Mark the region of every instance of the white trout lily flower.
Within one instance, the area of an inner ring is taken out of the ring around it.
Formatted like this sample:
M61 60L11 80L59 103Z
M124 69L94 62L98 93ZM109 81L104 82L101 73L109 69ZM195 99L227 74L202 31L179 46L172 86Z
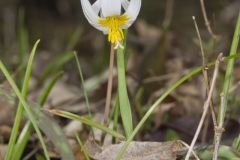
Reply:
M87 0L81 0L81 4L83 9L84 14L90 24L97 29L101 31L105 34L108 34L108 41L114 45L115 45L115 48L122 47L121 43L120 42L124 39L124 35L122 29L126 29L130 27L136 19L139 13L141 5L141 0L96 0L96 2L92 4Z

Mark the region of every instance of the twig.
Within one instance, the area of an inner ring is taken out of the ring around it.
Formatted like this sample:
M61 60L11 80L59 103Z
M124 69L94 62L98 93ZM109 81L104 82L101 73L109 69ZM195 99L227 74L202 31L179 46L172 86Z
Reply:
M198 26L196 20L195 16L192 16L192 17L194 24L197 34L199 41L199 43L201 51L202 63L203 67L205 67L206 66L205 55L203 46L202 41L202 40ZM206 70L205 68L204 70Z
M204 104L203 109L202 117L201 118L195 134L190 146L190 147L185 158L185 160L189 160L191 154L194 146L201 130L203 124L209 108L209 106L211 102L212 95L215 87L217 76L218 76L219 68L220 61L222 60L222 54L220 54L217 59L214 71L211 85L208 97L207 98L207 99Z
M214 147L213 160L218 160L218 152L221 138L223 131L224 133L223 123L220 123L219 125L215 127L214 138ZM224 93L221 93L221 102L220 107L222 108L224 107L225 99Z
M111 101L112 89L113 75L114 59L114 46L112 43L111 45L110 57L109 66L109 70L108 83L107 90L106 101L105 105L104 120L104 124L107 125L108 121L109 114L110 110Z
M207 96L209 95L210 87L208 75L208 68L206 66L206 60L203 46L202 39L200 33L195 17L193 15L192 19L193 18L194 23L197 34L199 41L200 48L201 50L202 62L203 70L202 70L204 78L205 86L206 86ZM212 117L213 123L215 128L217 125L217 121L216 116L213 105L212 99L211 98L210 105L210 106ZM205 128L203 129L204 133L203 131L203 137L202 139L204 140L206 136L208 125L208 119L207 117Z
M178 142L179 142L187 148L189 149L190 146L186 143L184 141L178 140ZM196 160L200 160L200 159L197 155L194 150L192 150L192 154L193 154Z
M211 28L210 23L208 19L205 7L204 0L200 0L201 8L205 23L205 25L209 33L212 37L214 39L218 38L217 37L213 32Z

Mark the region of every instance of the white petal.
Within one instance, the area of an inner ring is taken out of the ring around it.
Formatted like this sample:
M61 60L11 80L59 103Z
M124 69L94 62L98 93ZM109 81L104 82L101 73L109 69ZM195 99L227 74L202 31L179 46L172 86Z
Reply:
M101 10L104 17L115 16L119 16L121 13L121 0L102 0L101 5L102 3Z
M105 32L107 31L107 29L98 24L98 21L100 17L96 14L96 11L94 11L89 1L90 0L81 0L81 4L83 9L84 14L90 24L97 29L102 31Z
M129 19L126 25L125 25L121 28L125 29L131 26L136 19L139 13L141 6L141 0L131 0L129 5L125 13L123 14L126 15L127 15Z
M97 15L99 14L101 7L101 0L97 0L92 6L93 9Z
M121 0L122 5L125 11L126 11L129 5L129 1L127 0Z

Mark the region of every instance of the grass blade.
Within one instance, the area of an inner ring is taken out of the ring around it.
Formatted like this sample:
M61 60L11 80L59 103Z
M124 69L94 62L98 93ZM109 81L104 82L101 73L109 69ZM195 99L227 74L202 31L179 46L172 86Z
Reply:
M89 102L87 91L85 87L85 84L82 71L81 67L80 62L78 59L76 52L74 52L74 54L77 65L80 77L80 78L82 85L83 90L86 104L89 116L90 118L91 116L91 111L90 107Z
M8 146L8 149L6 155L6 160L10 160L12 155L13 155L14 150L13 152L14 147L17 137L17 136L19 132L20 124L22 119L23 111L23 106L21 102L19 102L17 109L17 110L13 127L10 138ZM33 61L36 51L36 49L40 41L38 40L35 44L31 52L28 63L27 68L25 75L24 81L22 87L22 93L21 93L23 98L25 99L27 94L28 87L29 81L31 74Z
M14 155L15 160L19 160L20 159L22 155L26 145L28 141L33 128L31 123L29 122L27 122L22 131L15 146L15 150ZM38 99L38 104L41 106L43 106L50 92L57 81L58 79L62 77L63 73L62 71L58 73L57 73L53 78L47 85L43 90Z
M125 137L119 133L112 130L102 125L87 118L79 116L75 114L69 112L58 110L46 110L49 112L55 115L56 115L66 118L74 120L77 120L92 127L98 128L99 129L113 136L114 137L124 140L122 139L125 139Z
M227 65L227 68L224 81L223 89L223 93L221 96L221 103L218 114L218 123L216 127L218 130L219 128L219 132L215 131L214 140L214 149L213 160L217 160L218 158L218 153L219 147L221 140L222 135L225 116L228 105L229 89L231 84L233 71L234 63L235 60L233 59L229 61ZM230 52L230 56L235 55L237 54L238 44L239 44L240 28L240 11L239 13L237 23L235 28L235 32L233 38L232 44Z
M88 160L90 160L90 156L89 158L87 151L82 142L78 135L76 133L75 137L76 135L77 142L78 142L80 146L85 159Z
M227 67L224 83L223 92L225 99L224 103L224 107L223 108L221 107L219 111L218 122L220 127L223 126L225 115L226 110L228 103L229 88L231 84L232 78L233 69L234 63L234 59L230 59L232 60L229 60ZM238 44L239 44L240 30L240 11L238 17L238 18L235 31L231 48L230 52L230 56L233 56L237 54Z
M1 70L8 81L14 92L17 96L19 100L23 106L27 114L29 119L33 125L34 128L36 132L43 149L44 153L45 156L47 160L50 160L46 146L44 142L43 137L38 126L35 118L32 114L30 108L30 107L25 100L25 98L23 97L16 84L9 73L6 68L2 62L1 60L0 62L0 70Z
M55 148L55 149L59 154L62 160L73 160L74 158L73 154L63 133L61 129L57 123L50 117L41 110L39 105L35 103L30 103L31 107L30 109L33 115L36 119L37 120L37 124L39 127L44 133L49 140L53 145ZM16 97L10 92L0 87L0 98L1 98L8 103L13 106L15 104L11 103L15 100ZM15 148L14 159L15 160L19 159L16 153L18 152L17 148ZM31 127L32 130L32 125L30 125ZM24 145L23 149L25 147ZM29 134L31 133L30 131Z

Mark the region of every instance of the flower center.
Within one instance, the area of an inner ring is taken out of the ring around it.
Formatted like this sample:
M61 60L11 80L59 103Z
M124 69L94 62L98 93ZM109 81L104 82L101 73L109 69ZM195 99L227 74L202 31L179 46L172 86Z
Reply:
M122 26L126 24L128 20L128 17L125 15L121 15L123 16L112 16L100 19L99 19L98 23L102 26L108 28L108 41L113 44L116 45L121 41L124 39L124 35L122 30L121 27Z

